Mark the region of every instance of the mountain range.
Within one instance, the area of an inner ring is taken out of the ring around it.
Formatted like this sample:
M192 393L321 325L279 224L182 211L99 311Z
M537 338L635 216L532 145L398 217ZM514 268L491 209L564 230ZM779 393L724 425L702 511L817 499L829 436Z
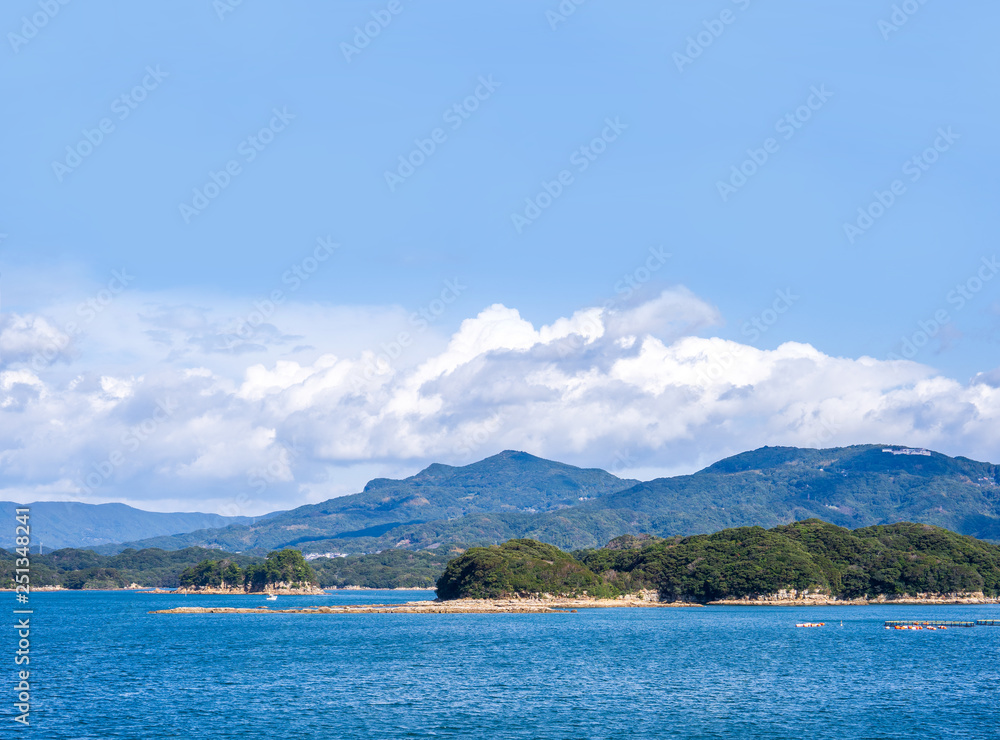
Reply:
M771 527L815 517L849 529L905 521L935 525L983 539L1000 541L1000 466L899 446L861 445L830 449L766 447L724 459L694 474L642 482L622 479L600 469L583 469L511 450L460 468L435 464L404 480L374 479L359 493L278 513L256 521L163 536L150 537L94 548L109 555L126 547L176 549L195 546L254 553L291 545L308 553L364 553L399 548L417 550L497 543L524 536L567 549L597 547L622 534L686 535L752 525Z
M167 513L149 512L118 503L90 504L75 502L37 502L29 505L30 510L31 540L33 549L41 547L47 550L70 547L90 547L136 539L189 532L193 530L252 522L251 517L232 517L201 513ZM12 502L0 502L0 514L4 521L14 522L15 509L26 505ZM14 548L15 534L13 524L4 533L0 541L0 547Z

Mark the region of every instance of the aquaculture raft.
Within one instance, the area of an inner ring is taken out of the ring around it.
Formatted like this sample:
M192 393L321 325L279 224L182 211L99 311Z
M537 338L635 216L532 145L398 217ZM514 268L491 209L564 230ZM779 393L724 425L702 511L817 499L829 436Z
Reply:
M895 628L904 629L933 627L938 628L942 627L947 628L968 628L996 620L960 621L926 620L925 621L913 620L900 621L896 620L886 620L884 624L887 629ZM1000 621L996 624L1000 627Z
M976 626L991 626L1000 627L1000 620L976 620Z

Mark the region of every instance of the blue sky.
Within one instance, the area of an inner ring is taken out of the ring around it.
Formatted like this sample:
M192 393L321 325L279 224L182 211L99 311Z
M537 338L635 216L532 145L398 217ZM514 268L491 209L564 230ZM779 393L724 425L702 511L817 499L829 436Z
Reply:
M855 364L901 356L921 366L893 372L897 391L925 378L993 389L1000 336L1000 280L993 280L998 212L998 47L988 38L1000 18L995 3L908 2L822 2L560 3L252 2L17 2L0 8L6 112L0 218L0 285L9 346L0 348L10 390L47 387L50 399L107 378L135 385L103 419L147 416L157 383L209 372L238 388L253 365L275 374L282 361L294 386L327 354L347 358L382 352L408 330L419 347L400 361L415 372L454 345L463 325L499 303L534 327L551 326L589 307L604 307L603 330L630 311L634 332L621 331L622 352L638 352L644 338L718 340L769 353L791 342ZM805 441L779 425L770 436L753 434L755 413L774 417L786 404L703 421L655 444L641 442L649 423L612 440L559 444L556 426L548 435L511 428L476 451L511 445L607 468L612 450L629 447L630 470L688 470L743 445ZM191 490L225 500L240 466L211 466L208 448L169 455L164 441L147 444L144 458L80 492L87 470L111 452L94 441L47 480L42 463L18 456L32 445L10 431L6 476L9 495L140 501L159 471L215 470ZM428 444L377 444L369 437L350 452L311 445L288 466L280 496L315 498L352 489L370 473L405 472L448 455ZM934 443L945 426L912 409L910 425L885 420L836 433L833 442L876 441L894 433ZM289 436L323 437L324 421L306 431L291 413L263 422L264 409L246 410L246 432L287 450ZM31 368L30 333L73 335L43 369ZM487 422L504 401L504 383L490 374L491 401L447 412ZM129 283L87 321L77 307L106 291L116 269ZM268 314L251 347L233 348L233 337L257 310ZM992 417L978 405L975 411L939 411L953 425ZM952 439L955 453L991 455L992 442L974 446ZM585 378L585 357L570 372L563 356L538 362ZM213 176L227 185L190 215ZM320 237L338 245L324 262L311 262ZM185 421L203 427L210 414L202 408ZM525 226L527 203L547 205ZM650 249L670 255L649 271ZM211 341L196 327L224 326ZM597 405L618 408L611 388ZM878 400L852 412L870 419ZM445 414L418 404L405 413ZM168 506L161 493L148 496L151 506ZM86 324L66 332L71 313ZM420 427L423 441L442 431ZM733 388L760 387L736 378ZM283 302L266 308L277 289Z

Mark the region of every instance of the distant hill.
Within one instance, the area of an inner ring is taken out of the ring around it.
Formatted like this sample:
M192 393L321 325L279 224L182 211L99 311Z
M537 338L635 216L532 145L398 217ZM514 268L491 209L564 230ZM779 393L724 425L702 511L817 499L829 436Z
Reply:
M30 505L31 540L34 550L40 545L46 550L73 547L92 547L105 544L187 532L192 530L251 522L249 517L227 517L213 514L195 513L161 513L144 511L122 504L91 504L72 502L37 502ZM14 510L24 505L11 502L0 502L0 516L5 521L14 522ZM15 543L13 526L5 529L0 537L0 547L12 548Z
M312 553L333 552L360 553L399 548L415 550L456 545L494 544L517 538L530 538L566 549L596 547L622 534L687 535L745 526L772 527L814 517L849 529L905 521L934 525L987 540L1000 541L1000 468L995 465L929 452L925 454L892 454L908 449L897 446L863 445L819 450L770 446L724 459L692 475L656 479L648 482L624 481L604 471L580 469L517 452L507 452L462 468L434 465L405 481L374 480L359 494L299 508L248 526L234 526L136 542L132 546L171 549L199 545L241 551L293 546ZM108 553L125 545L107 546Z
M149 549L138 551L130 549L112 556L99 555L90 550L68 548L41 555L31 555L31 587L59 585L68 589L105 589L126 588L135 583L145 587L177 588L181 583L181 577L187 569L204 565L206 561L230 561L245 571L266 562L264 558L201 548L190 548L172 551ZM388 589L433 587L450 559L459 553L439 550L420 552L397 550L377 554L336 558L318 558L310 562L322 588L354 586ZM0 588L13 588L18 554L0 548Z
M768 447L727 458L692 475L663 478L639 484L557 511L537 514L515 513L482 513L451 520L440 520L395 527L378 536L338 539L342 551L361 552L400 547L414 549L451 544L494 544L517 538L530 538L566 549L596 547L621 534L687 535L744 526L772 527L815 517L850 529L906 521L932 524L990 541L1000 541L1000 467L932 452L925 455L885 453L885 444L819 450L781 447ZM315 541L307 546L321 552L330 543Z
M106 589L125 588L134 583L147 587L179 587L179 575L187 568L209 559L226 557L244 568L263 562L263 558L232 554L201 548L190 548L173 551L150 549L139 551L130 549L113 556L103 556L86 549L65 548L41 555L31 555L31 587L60 585L68 589ZM12 588L18 556L12 551L0 549L0 587Z
M399 528L431 522L445 522L483 513L507 513L520 516L559 511L632 486L638 481L624 480L600 469L583 469L516 451L507 451L461 468L436 463L404 480L374 479L367 484L363 492L305 506L244 525L194 531L184 535L148 538L98 550L108 554L127 547L174 549L195 546L219 548L229 551L264 551L289 545L307 552L366 552L365 548L354 547L346 543L374 541Z
M645 530L653 534L685 534L716 531L729 527L755 525L769 527L814 517L849 529L905 521L931 524L983 539L1000 540L1000 466L934 453L923 455L886 453L883 449L905 450L898 446L862 445L832 449L764 448L725 459L693 475L652 480L603 499L600 507L582 506L587 515L641 520Z

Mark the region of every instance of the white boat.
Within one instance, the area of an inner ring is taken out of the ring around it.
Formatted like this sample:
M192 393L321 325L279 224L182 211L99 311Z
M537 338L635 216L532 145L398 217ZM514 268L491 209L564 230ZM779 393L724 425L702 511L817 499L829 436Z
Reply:
M270 601L274 601L277 600L277 595L273 594L267 596L266 600Z

